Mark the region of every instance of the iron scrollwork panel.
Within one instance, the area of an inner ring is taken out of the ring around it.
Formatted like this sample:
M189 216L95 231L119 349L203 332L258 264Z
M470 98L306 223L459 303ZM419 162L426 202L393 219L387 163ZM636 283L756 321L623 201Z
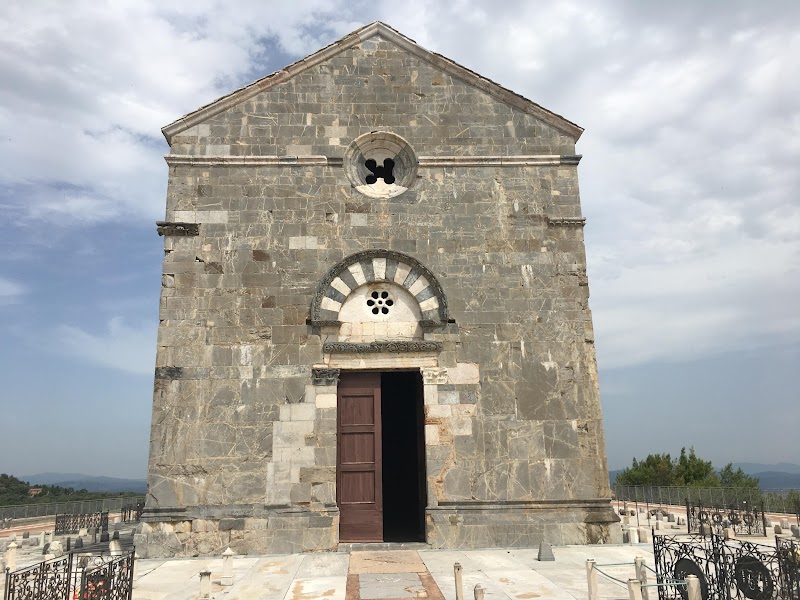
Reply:
M127 554L113 559L98 566L84 570L81 582L81 598L85 600L129 600L132 594L134 551Z
M44 598L56 600L68 600L71 596L71 579L73 555L68 554L61 557L42 562L30 567L7 573L5 596L5 600L38 600Z

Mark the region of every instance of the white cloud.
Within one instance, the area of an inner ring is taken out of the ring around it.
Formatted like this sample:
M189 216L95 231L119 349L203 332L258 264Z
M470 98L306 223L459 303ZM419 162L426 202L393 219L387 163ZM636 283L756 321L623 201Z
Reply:
M27 287L19 283L4 277L0 276L0 305L14 303L18 301L20 297L27 293Z
M797 320L790 308L800 293L800 203L795 190L800 189L800 77L800 36L793 25L800 15L800 4L788 0L767 6L736 0L722 4L680 0L670 3L619 0L600 3L461 0L455 3L408 0L400 18L396 3L313 0L301 3L251 1L238 4L236 11L220 0L194 2L129 0L102 5L88 2L6 2L0 22L0 137L1 185L26 191L5 210L32 219L76 225L126 218L155 220L163 216L166 168L160 156L166 148L158 129L181 115L283 65L287 53L292 61L366 22L380 18L433 51L442 53L586 127L578 148L585 156L580 168L591 289L601 366L627 365L648 360L671 359L797 337ZM109 335L91 337L96 346Z
M126 324L120 316L108 321L105 331L100 333L90 333L81 328L69 325L62 325L57 328L55 334L57 350L92 363L136 374L149 374L153 372L155 362L156 336L157 324L142 324L135 327Z

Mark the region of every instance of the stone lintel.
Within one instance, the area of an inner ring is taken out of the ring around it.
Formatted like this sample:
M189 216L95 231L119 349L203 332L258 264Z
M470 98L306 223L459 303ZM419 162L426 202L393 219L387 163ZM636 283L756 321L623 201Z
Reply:
M199 236L199 223L176 222L156 221L158 236Z
M365 354L388 353L431 352L440 352L444 346L441 342L427 341L419 340L421 341L377 341L365 343L341 342L325 342L323 345L323 353L327 354L338 353L350 353Z

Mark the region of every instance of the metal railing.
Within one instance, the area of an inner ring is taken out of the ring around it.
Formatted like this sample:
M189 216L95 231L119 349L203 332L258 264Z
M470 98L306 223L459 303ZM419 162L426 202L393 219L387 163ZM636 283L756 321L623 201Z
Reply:
M89 554L82 551L71 552L50 560L45 560L34 565L13 571L6 570L5 577L4 600L72 600L76 598L87 600L130 600L132 594L133 568L136 550L132 547L118 555L106 554Z
M51 503L16 505L0 507L0 521L7 519L24 519L49 516L53 516L57 514L82 514L98 512L110 512L115 513L120 512L125 506L144 502L145 496L108 498L93 500L75 501Z
M709 488L682 486L633 486L616 484L614 488L616 500L634 502L654 506L685 506L687 500L693 504L701 504L705 506L733 506L742 509L748 506L759 506L763 504L765 512L797 515L800 511L800 490L772 490L766 491L744 488Z

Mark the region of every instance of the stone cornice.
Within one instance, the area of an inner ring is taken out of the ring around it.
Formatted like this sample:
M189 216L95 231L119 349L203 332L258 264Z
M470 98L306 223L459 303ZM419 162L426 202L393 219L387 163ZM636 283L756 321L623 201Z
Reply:
M205 156L183 155L165 155L165 160L169 166L212 166L216 165L235 166L342 166L342 159L319 155L303 156Z
M486 93L497 100L533 116L548 124L577 141L584 130L580 126L520 95L470 70L443 56L429 51L382 22L374 22L347 35L328 46L274 73L256 81L190 113L162 128L162 133L171 145L173 136L262 92L287 81L313 67L371 38L378 36L395 44L399 47L436 68Z
M299 156L222 156L166 155L165 160L169 166L258 166L319 166L342 167L343 159L321 155ZM418 160L419 167L483 167L550 166L577 165L582 157L578 155L488 155L486 156L420 156Z
M195 236L199 235L199 223L177 222L172 222L156 221L158 236Z

